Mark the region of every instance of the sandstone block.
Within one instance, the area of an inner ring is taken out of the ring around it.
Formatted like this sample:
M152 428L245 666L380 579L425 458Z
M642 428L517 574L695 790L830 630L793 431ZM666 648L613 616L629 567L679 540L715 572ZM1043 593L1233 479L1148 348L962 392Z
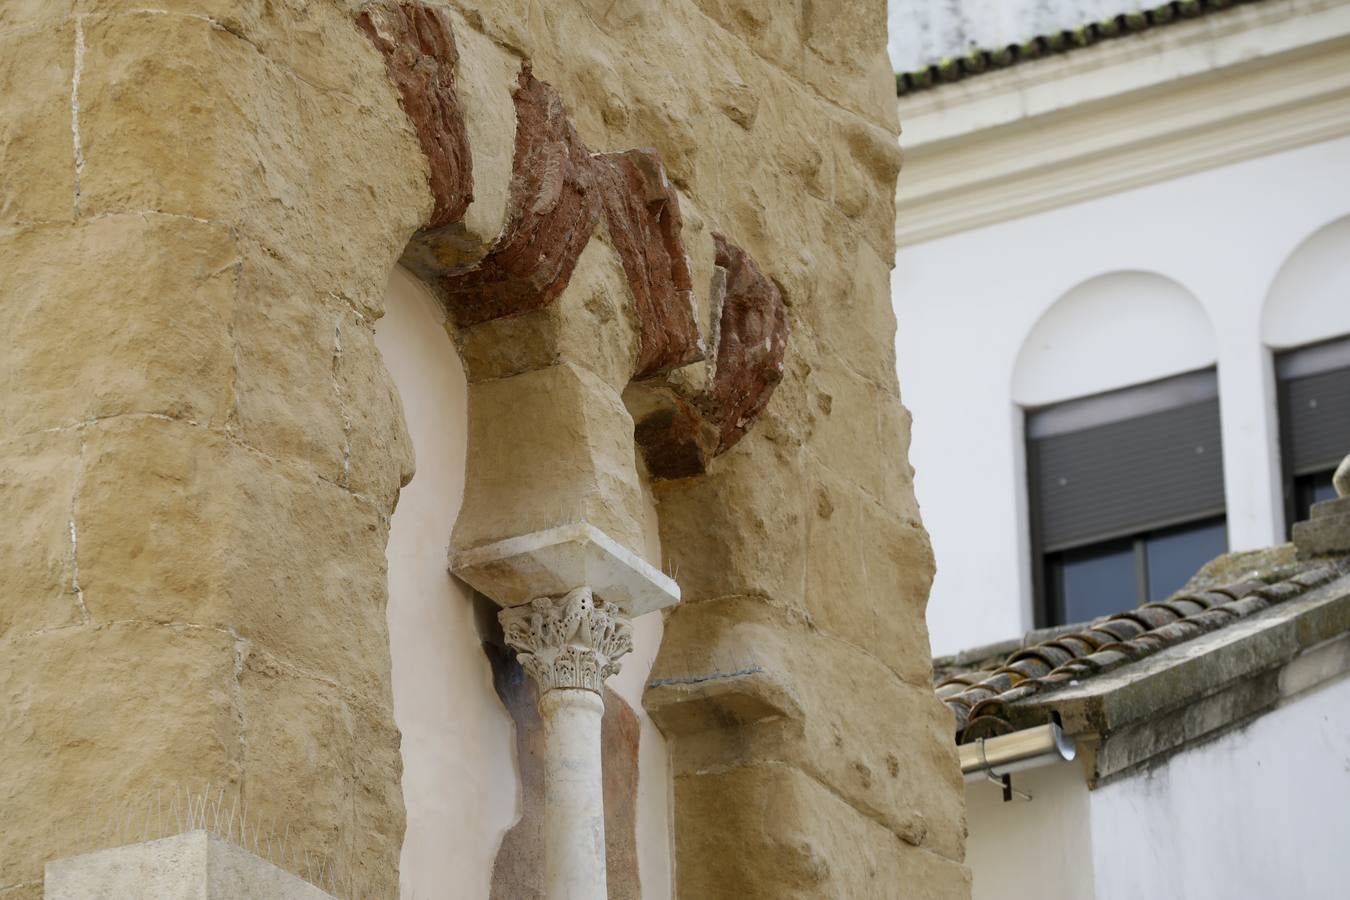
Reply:
M74 430L26 435L0 444L0 507L9 526L0 535L0 643L28 632L74 624L82 621L75 569L75 539L71 532L72 505L80 470L80 437Z
M970 873L959 863L901 842L882 826L858 816L820 784L792 767L755 766L714 773L676 777L675 796L677 815L691 824L677 830L678 897L690 899L729 896L757 900L803 900L822 897L847 897L851 900L890 900L900 896L922 900L956 900L970 896ZM696 827L694 822L719 822L716 830ZM725 834L739 835L734 846L720 839Z
M735 448L720 458L703 478L659 482L652 487L659 508L662 544L673 569L677 569L685 603L738 594L769 596L789 605L801 605L805 571L806 518L809 493L806 463L802 451L768 446L761 435L753 431Z
M829 5L805 4L802 30L807 51L804 55L803 76L821 95L855 114L886 124L892 133L897 132L894 76L886 52L887 29L877 25L885 20L886 7L882 0L843 0Z
M82 589L95 622L137 620L229 629L293 666L378 698L387 692L389 663L385 619L386 520L376 508L336 486L270 460L207 431L171 421L144 419L108 423L88 429L84 476L76 502Z
M341 91L320 88L260 53L258 47L207 18L139 13L90 18L85 27L86 53L81 87L81 127L86 163L82 178L82 210L87 214L131 210L157 210L231 224L260 243L317 291L347 298L365 312L377 314L387 273L426 210L429 199L425 164L376 53L343 12L331 5L308 5L308 16L295 11L295 28L276 37L278 48L287 40L305 41L316 54L325 35L339 46L360 47L342 60ZM353 89L365 102L354 102ZM179 51L164 55L166 45Z
M373 325L344 307L338 320L336 339L339 348L334 360L333 375L343 419L345 438L340 483L357 493L368 497L386 513L392 513L399 489L410 481L414 472L414 452L404 419L402 405L397 389L376 345Z
M351 331L350 311L344 303L313 294L296 274L254 245L247 246L240 275L239 306L232 330L235 347L236 380L228 430L243 442L272 457L306 463L318 476L343 484L348 467L351 428L345 416L338 378L344 324Z
M817 626L867 651L910 683L927 688L931 683L930 647L922 623L926 600L935 569L928 537L918 523L895 518L870 495L822 469L813 477L814 507L808 521L806 580L806 606Z
M884 493L883 469L879 462L883 454L880 437L878 407L882 396L875 386L831 360L815 366L808 377L808 392L817 412L808 446L814 454L814 461L863 489L873 498L880 499Z
M251 132L245 116L256 108L255 92L267 81L264 59L243 40L201 18L145 14L92 17L84 26L85 58L80 88L82 141L86 163L82 179L82 210L87 214L131 210L155 210L231 222L252 185L239 176L257 152L232 153L224 137ZM163 54L165 46L177 47L180 53Z
M644 546L642 500L633 447L633 423L618 394L590 371L568 363L469 386L468 456L465 497L453 534L453 547L462 549L563 524L587 521L623 545L641 555Z
M404 832L404 806L400 783L403 763L398 751L399 737L388 696L372 699L339 688L324 677L312 677L262 654L251 653L243 665L240 682L244 740L243 765L246 774L240 798L256 821L286 823L290 840L319 857L333 859L341 856L359 885L351 896L376 897L393 896L397 883L397 865Z
M0 34L0 172L4 173L0 189L0 224L49 220L70 221L76 202L76 167L72 134L71 83L76 52L74 26L57 21L59 3L32 0L6 5L0 12L0 31L20 25L41 25L37 29Z
M621 393L633 375L638 353L638 335L631 292L615 252L605 240L595 237L586 245L562 294L550 305L521 314L492 319L459 331L461 353L471 382L507 377L565 362L591 371L614 390Z
M7 31L47 26L61 22L69 16L75 5L76 0L12 0L0 9L0 31Z
M151 214L144 216L118 216L66 225L31 226L0 238L8 264L0 272L0 318L9 337L9 349L0 359L0 380L9 387L0 397L0 431L21 432L132 412L159 414L207 423L224 419L232 367L229 330L236 288L237 255L227 230L216 226Z
M803 21L802 5L794 0L773 0L767 3L754 0L696 0L698 7L722 27L746 41L756 53L795 76L801 77L801 53Z
M667 619L661 655L649 681L644 704L658 725L674 738L675 771L681 775L757 764L790 765L814 776L867 818L885 825L901 841L955 859L961 858L963 839L960 776L952 741L950 715L927 686L901 682L886 666L848 643L818 631L790 613L756 598L730 598L717 602L677 608Z
M823 294L804 306L801 313L822 343L822 353L840 358L848 368L893 395L898 394L895 349L896 320L890 304L873 302L870 298L889 294L891 263L866 242L850 240L840 250L847 264L847 273L837 282L826 281L816 288ZM832 289L831 284L845 285Z
M0 880L4 884L41 879L44 864L52 859L90 851L115 843L119 821L162 787L170 793L175 785L227 784L238 778L240 761L239 710L234 700L235 639L215 629L125 623L100 627L61 629L6 642L0 674L0 731L4 736L5 763L0 774Z
M881 457L879 461L883 475L883 493L881 499L884 507L898 518L916 522L920 521L919 507L914 491L914 469L909 460L912 426L912 415L902 402L883 393L878 399Z

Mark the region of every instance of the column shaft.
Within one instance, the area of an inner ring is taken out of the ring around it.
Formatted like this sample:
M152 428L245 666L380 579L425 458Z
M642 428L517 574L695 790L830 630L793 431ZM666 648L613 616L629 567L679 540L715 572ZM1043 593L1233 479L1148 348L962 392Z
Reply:
M545 735L545 881L548 900L606 900L607 894L601 749L601 722L605 706L599 695L589 690L559 688L544 693L538 702Z

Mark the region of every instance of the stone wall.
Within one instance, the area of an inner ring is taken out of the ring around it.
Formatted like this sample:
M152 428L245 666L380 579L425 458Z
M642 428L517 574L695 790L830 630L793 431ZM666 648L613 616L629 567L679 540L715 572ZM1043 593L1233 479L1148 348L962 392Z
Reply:
M99 847L101 812L162 783L231 784L261 818L287 822L294 841L344 851L376 896L394 883L403 822L384 612L388 516L413 467L397 398L372 341L386 278L398 258L433 283L449 307L469 382L469 484L453 541L458 549L583 518L640 553L646 543L633 420L649 462L679 459L654 486L666 568L677 572L686 600L671 616L645 705L672 741L678 894L683 897L965 897L961 787L945 712L932 696L923 612L933 566L905 462L909 422L898 400L888 288L898 154L882 1L720 0L361 4L336 0L153 0L133 12L111 0L43 0L0 8L0 329L11 341L0 362L0 506L15 513L0 530L1 821L27 824L0 832L0 897L39 897L42 862Z

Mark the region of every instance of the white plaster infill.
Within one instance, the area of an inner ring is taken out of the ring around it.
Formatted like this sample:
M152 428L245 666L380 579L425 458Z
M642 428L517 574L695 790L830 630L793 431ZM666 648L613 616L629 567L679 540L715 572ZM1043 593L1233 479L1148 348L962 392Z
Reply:
M242 898L267 898L271 900L334 900L332 895L261 858L202 829L169 837L113 848L49 862L45 867L44 900L125 900L129 898L197 898L201 900L238 900Z
M504 608L518 606L540 597L561 596L581 586L589 586L595 595L619 608L629 618L677 604L681 593L675 581L589 523L572 523L460 551L452 557L451 572Z

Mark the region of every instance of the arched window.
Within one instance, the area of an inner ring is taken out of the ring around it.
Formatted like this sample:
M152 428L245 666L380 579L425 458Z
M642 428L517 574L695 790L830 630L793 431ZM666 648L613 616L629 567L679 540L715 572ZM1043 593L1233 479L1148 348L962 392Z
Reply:
M1309 516L1311 504L1334 497L1331 474L1350 447L1350 215L1326 225L1302 243L1282 266L1271 287L1262 313L1262 341L1274 351L1281 441L1281 462L1287 528Z
M1168 596L1227 545L1214 335L1201 305L1185 288L1162 276L1143 272L1117 272L1091 279L1063 295L1034 326L1018 357L1013 378L1014 399L1025 413L1029 505L1038 623L1044 625L1079 622Z

